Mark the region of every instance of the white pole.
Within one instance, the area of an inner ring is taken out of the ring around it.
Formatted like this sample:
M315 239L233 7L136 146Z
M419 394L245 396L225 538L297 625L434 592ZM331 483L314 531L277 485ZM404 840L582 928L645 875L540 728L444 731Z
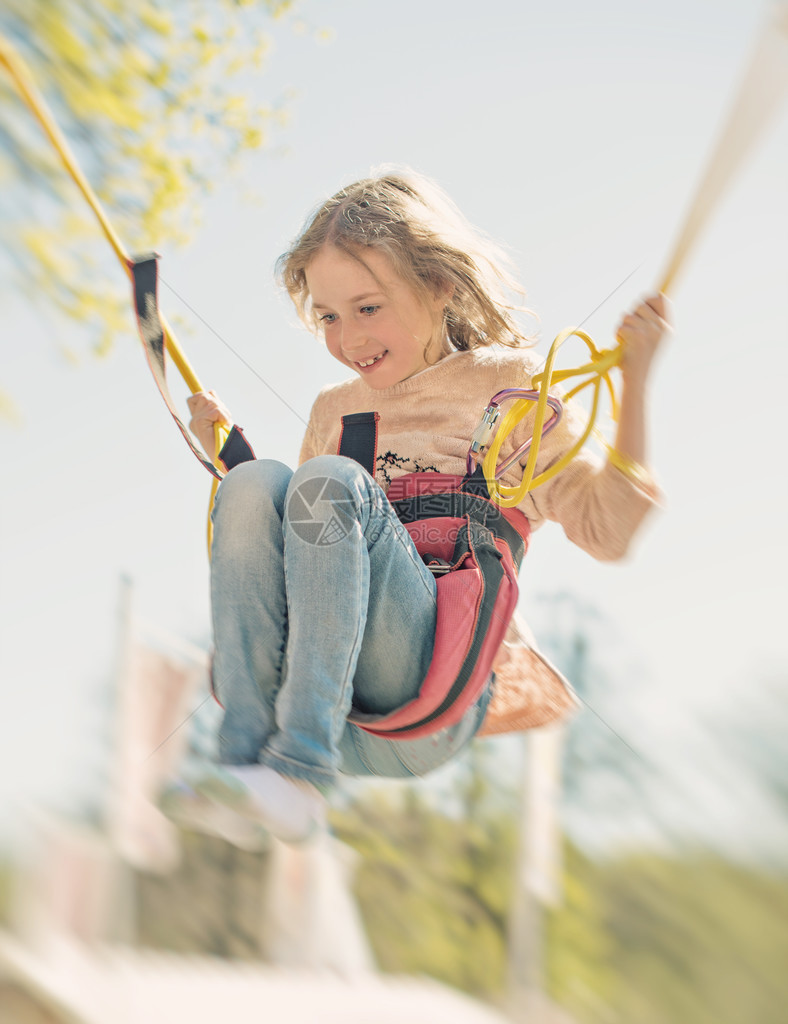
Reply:
M509 950L510 1005L512 1020L534 1024L543 1021L549 1005L545 993L544 907L558 902L560 853L560 833L557 817L560 783L560 760L563 732L559 725L531 731L525 736L518 830L518 857L515 878L515 887L510 923Z
M535 895L529 884L530 864L530 847L533 825L533 808L531 778L534 769L531 734L525 733L522 748L523 763L519 802L517 856L514 881L514 890L509 922L508 961L509 983L509 1015L515 1024L535 1024L534 1008L543 987L542 914Z

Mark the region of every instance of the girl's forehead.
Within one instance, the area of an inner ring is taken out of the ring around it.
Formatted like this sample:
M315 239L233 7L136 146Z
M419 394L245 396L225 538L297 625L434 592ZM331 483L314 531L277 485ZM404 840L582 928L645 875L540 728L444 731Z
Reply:
M322 300L340 301L353 299L365 294L384 291L389 288L404 284L397 274L388 256L384 253L372 248L365 249L356 256L345 253L327 244L321 248L305 268L305 274L308 288L314 305L324 304Z

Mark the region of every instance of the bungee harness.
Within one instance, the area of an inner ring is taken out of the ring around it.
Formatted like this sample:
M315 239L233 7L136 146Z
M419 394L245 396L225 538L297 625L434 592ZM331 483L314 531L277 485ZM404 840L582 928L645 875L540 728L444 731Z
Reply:
M471 462L469 453L469 471L463 476L420 471L393 479L386 496L426 565L436 578L437 614L432 660L415 699L387 714L371 714L353 706L347 720L385 739L416 739L457 723L478 699L491 676L493 660L503 642L518 600L517 573L529 543L530 525L520 509L503 508L491 499L482 470ZM357 461L374 479L379 415L373 411L344 415L337 454ZM256 457L242 433L234 428L221 455L228 469L239 463ZM552 416L547 430L561 417L561 404L551 396ZM513 388L506 396L534 394Z
M521 511L503 509L491 501L483 474L476 467L463 477L422 471L398 477L390 485L386 496L419 553L436 578L437 614L433 655L416 699L388 714L369 714L353 706L348 718L351 722L386 739L414 739L457 723L479 697L491 674L492 662L504 639L518 600L517 572L528 545L531 526ZM374 478L378 413L370 412L344 416L338 454L355 458Z

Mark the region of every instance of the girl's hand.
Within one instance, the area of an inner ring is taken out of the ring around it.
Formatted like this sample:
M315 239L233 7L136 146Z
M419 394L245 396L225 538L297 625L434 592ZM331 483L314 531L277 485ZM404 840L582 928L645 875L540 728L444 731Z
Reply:
M625 384L645 385L650 371L653 359L664 337L670 330L668 303L664 294L656 294L645 299L630 313L624 315L617 330L616 337L623 347L621 369Z
M207 392L199 392L190 396L187 401L192 417L189 424L190 429L198 439L207 455L214 461L216 457L215 443L214 424L219 424L230 428L233 421L229 411L212 390Z

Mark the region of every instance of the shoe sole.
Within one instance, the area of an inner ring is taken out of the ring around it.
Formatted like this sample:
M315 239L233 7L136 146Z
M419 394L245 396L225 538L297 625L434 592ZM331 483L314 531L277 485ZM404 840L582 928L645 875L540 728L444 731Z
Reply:
M291 833L278 827L276 822L265 816L265 812L253 800L243 784L233 778L214 775L198 781L194 786L195 792L209 800L227 807L234 812L282 841L292 845L306 845L319 830L317 822L311 821L306 832Z
M239 814L222 802L213 799L196 788L190 787L186 790L176 790L163 796L159 803L159 808L168 820L182 829L219 838L247 852L260 852L270 844L270 834L261 824ZM216 815L226 808L228 815L236 814L239 827L233 827L233 822L223 823Z

